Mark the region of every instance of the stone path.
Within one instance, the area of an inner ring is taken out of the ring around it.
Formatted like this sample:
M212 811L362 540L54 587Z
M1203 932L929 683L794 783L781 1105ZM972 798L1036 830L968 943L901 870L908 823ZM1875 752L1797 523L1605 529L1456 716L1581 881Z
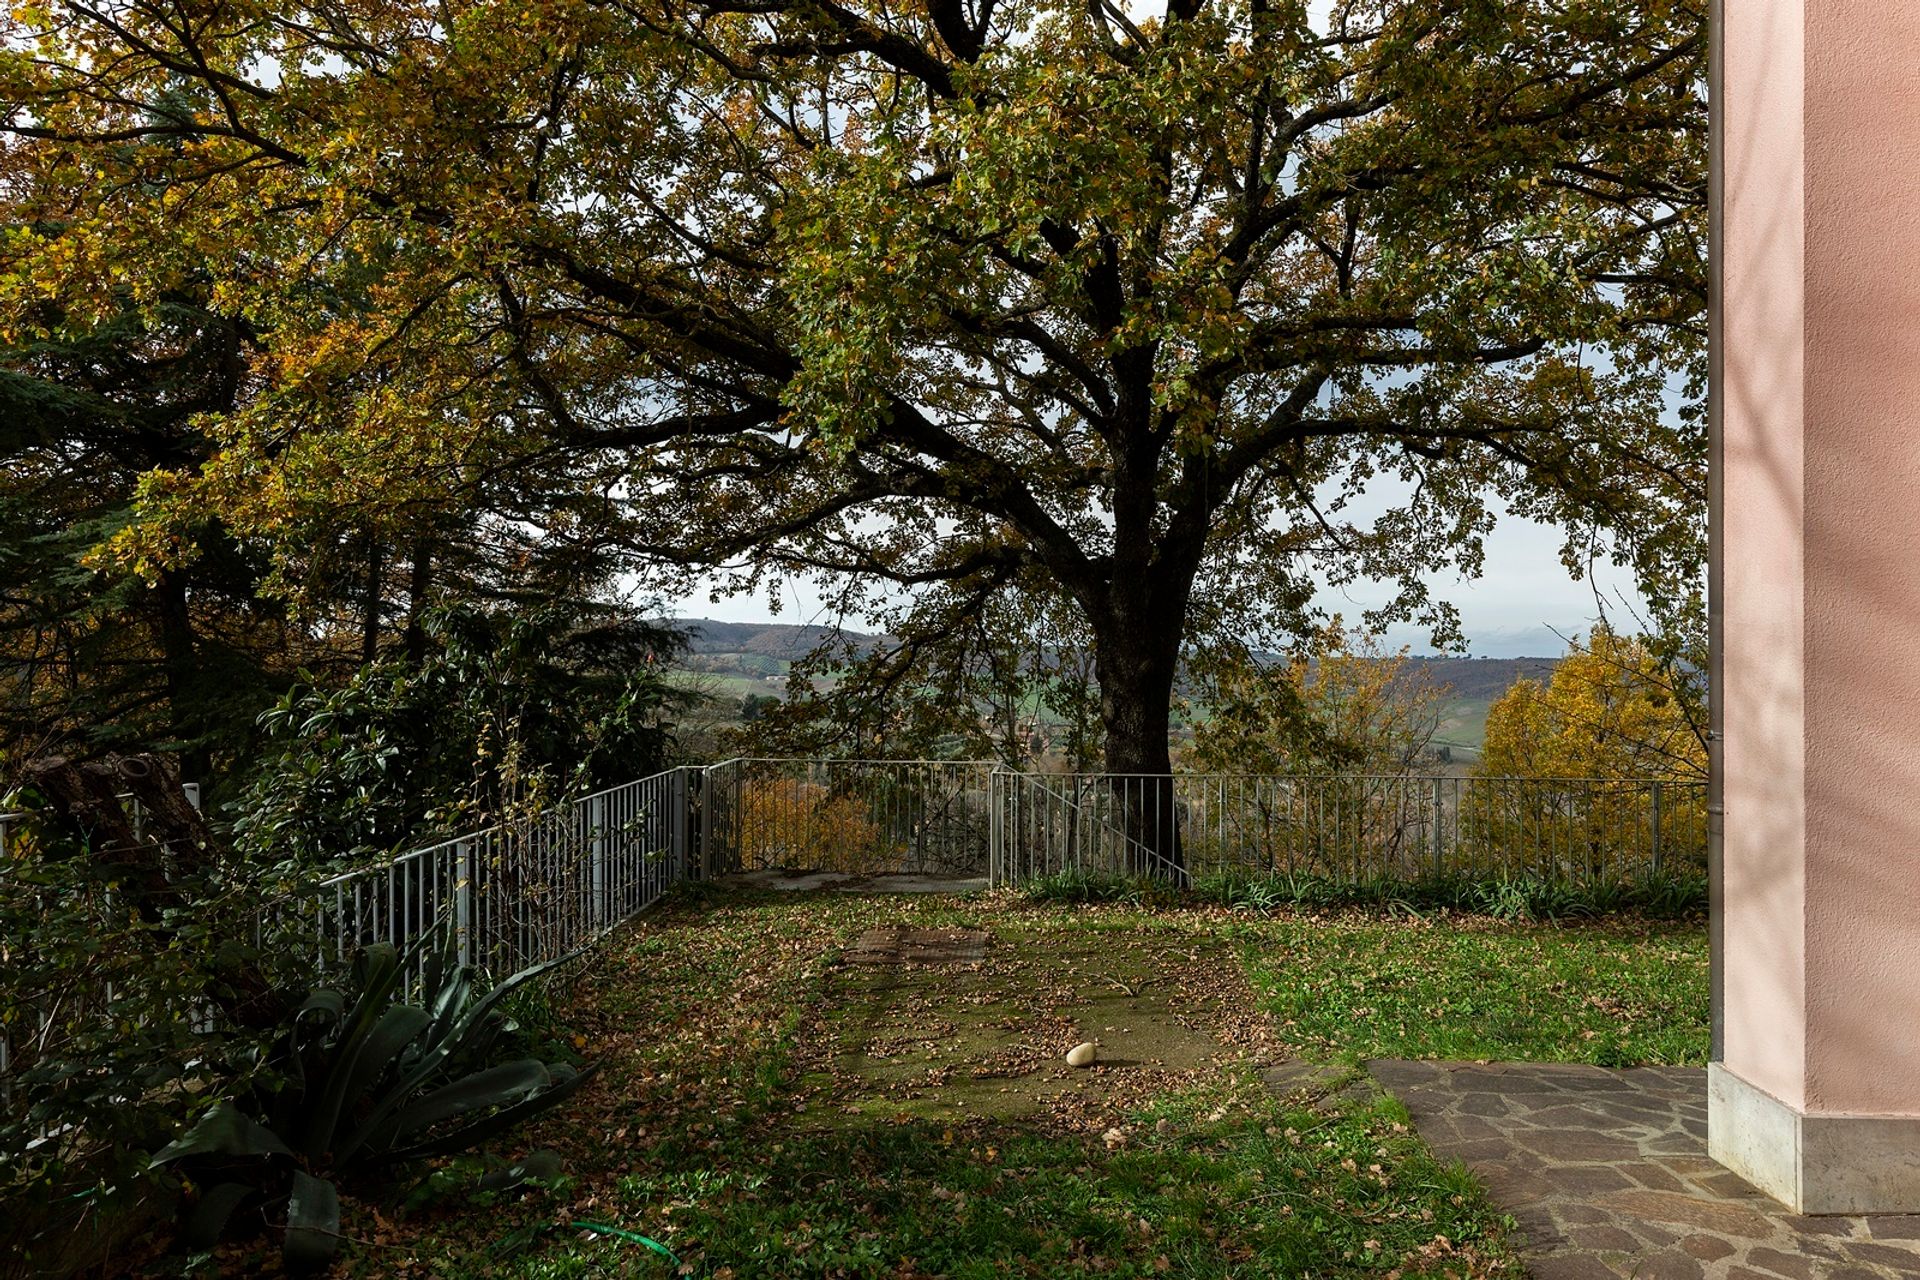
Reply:
M1407 1106L1422 1137L1444 1158L1460 1158L1483 1180L1495 1202L1521 1223L1530 1273L1538 1280L1866 1280L1870 1277L1920 1277L1920 1217L1805 1217L1792 1214L1707 1157L1705 1072L1686 1068L1606 1069L1570 1064L1486 1064L1377 1060L1366 1064L1376 1080Z
M807 871L783 869L766 869L726 874L717 878L716 883L730 886L798 892L829 891L865 894L967 893L985 891L989 881L983 876L961 876L927 873L900 873L868 874L831 871Z

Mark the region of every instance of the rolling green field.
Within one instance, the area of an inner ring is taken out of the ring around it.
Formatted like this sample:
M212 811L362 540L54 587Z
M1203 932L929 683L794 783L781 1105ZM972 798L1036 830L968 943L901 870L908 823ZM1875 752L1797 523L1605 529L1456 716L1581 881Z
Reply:
M736 702L749 695L783 697L791 662L825 634L822 628L784 624L722 624L704 620L684 620L697 634L686 668L674 674L676 681L712 697ZM1551 673L1553 659L1497 659L1417 658L1429 678L1448 689L1434 741L1453 750L1456 764L1469 765L1479 756L1490 706L1513 681L1522 677L1543 678ZM1177 718L1182 726L1205 718L1205 708L1196 708ZM878 639L854 636L855 641Z
M1484 742L1488 712L1494 699L1486 697L1453 697L1444 704L1435 739L1436 744L1453 747L1457 758L1463 755L1470 759L1477 757Z

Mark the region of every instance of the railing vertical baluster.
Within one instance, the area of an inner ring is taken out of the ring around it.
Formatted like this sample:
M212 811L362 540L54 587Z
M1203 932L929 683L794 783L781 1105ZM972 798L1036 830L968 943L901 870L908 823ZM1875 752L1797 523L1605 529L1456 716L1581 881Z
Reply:
M1661 781L1655 780L1651 783L1650 808L1650 873L1657 876L1662 872L1663 855L1662 808L1663 793Z

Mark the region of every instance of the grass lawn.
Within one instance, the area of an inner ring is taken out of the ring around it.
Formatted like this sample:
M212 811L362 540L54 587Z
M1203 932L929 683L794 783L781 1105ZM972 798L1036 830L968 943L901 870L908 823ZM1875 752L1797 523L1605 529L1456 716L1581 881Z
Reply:
M1705 1064L1708 1052L1709 965L1705 929L1697 923L1610 921L1566 926L1505 924L1476 919L1428 921L1345 915L1318 919L1280 918L1266 922L1246 947L1249 972L1265 1008L1283 1023L1283 1034L1305 1056L1590 1062L1598 1065Z
M554 1188L481 1202L463 1194L402 1209L349 1205L349 1271L366 1276L874 1276L1519 1277L1504 1225L1465 1172L1436 1163L1392 1101L1365 1093L1274 1097L1257 1068L1298 1054L1335 1060L1383 1053L1693 1060L1705 1034L1699 928L1444 925L1355 914L1250 916L1225 909L1039 906L1001 895L949 900L713 893L682 896L610 945L567 1012L569 1038L604 1070L576 1107L542 1121L524 1140L563 1153L569 1175ZM859 963L847 948L865 929L892 924L987 931L979 961L936 966ZM1101 1042L1102 1066L1074 1071L1060 1059L1081 1038ZM677 1253L680 1267L605 1227L649 1236Z

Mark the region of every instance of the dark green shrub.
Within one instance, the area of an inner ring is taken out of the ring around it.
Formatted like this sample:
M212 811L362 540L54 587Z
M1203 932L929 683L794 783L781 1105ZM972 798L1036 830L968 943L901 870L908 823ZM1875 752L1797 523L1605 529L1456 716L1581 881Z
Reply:
M607 609L580 604L493 611L462 605L435 610L427 618L428 651L417 660L395 657L362 666L341 686L307 682L288 692L259 717L263 741L248 789L235 806L234 840L260 861L286 861L310 870L350 865L424 841L425 834L483 827L558 801L663 769L673 745L667 717L685 700L666 681L666 662L685 646L681 635Z
M359 953L345 990L323 989L310 994L268 1049L250 1089L216 1102L182 1137L152 1157L155 1165L180 1164L202 1190L183 1223L183 1240L201 1247L220 1239L241 1212L286 1220L283 1255L290 1270L317 1267L331 1260L341 1234L337 1179L373 1173L407 1161L471 1150L569 1097L594 1073L517 1054L509 1038L513 1023L501 1012L504 1000L567 960L529 967L482 993L471 970L450 963L446 946L401 954L384 942ZM415 972L420 976L413 1000L403 998Z
M136 874L121 856L92 849L50 821L31 794L14 794L3 807L27 814L13 825L0 866L0 1027L8 1039L12 1066L0 1091L0 1276L10 1260L41 1271L114 1234L114 1224L149 1195L146 1154L175 1131L201 1095L226 1086L229 1066L248 1059L261 1042L247 1025L274 1021L273 993L295 990L313 950L281 932L277 945L259 946L263 921L284 888L264 872L221 853L188 870L176 859L161 894L136 891Z

